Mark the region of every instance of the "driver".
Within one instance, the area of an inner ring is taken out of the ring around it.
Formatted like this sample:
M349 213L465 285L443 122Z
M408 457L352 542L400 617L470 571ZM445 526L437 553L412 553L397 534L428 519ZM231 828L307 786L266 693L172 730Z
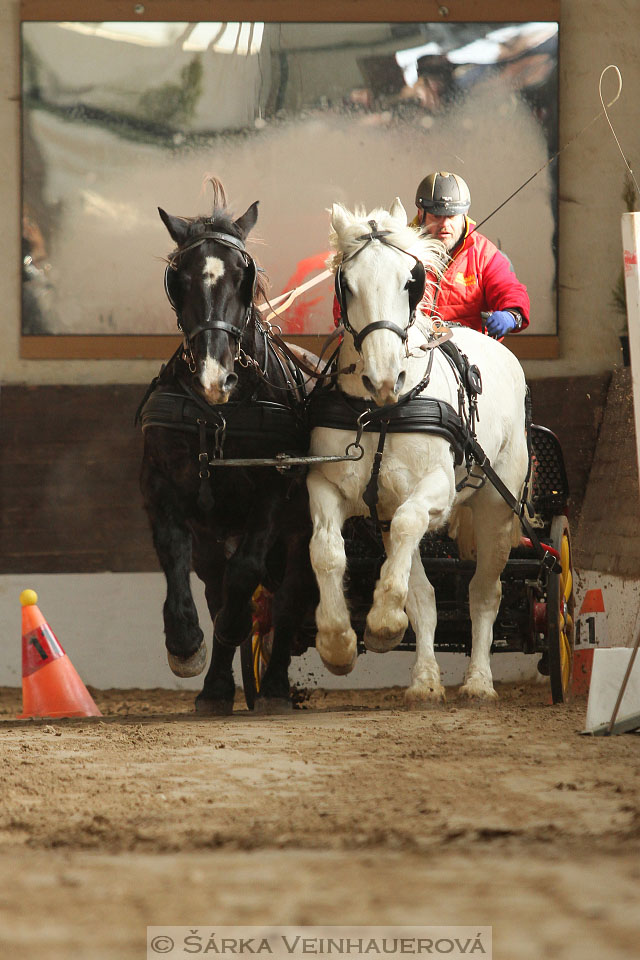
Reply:
M481 331L484 321L488 335L498 338L528 327L530 304L526 288L517 278L509 259L487 238L474 230L475 222L467 216L471 201L469 187L460 176L447 172L434 172L425 177L418 186L415 201L418 212L413 225L423 227L424 232L438 239L445 245L450 261L440 282L430 275L434 286L428 289L418 308L428 316L438 316L444 323L459 323Z

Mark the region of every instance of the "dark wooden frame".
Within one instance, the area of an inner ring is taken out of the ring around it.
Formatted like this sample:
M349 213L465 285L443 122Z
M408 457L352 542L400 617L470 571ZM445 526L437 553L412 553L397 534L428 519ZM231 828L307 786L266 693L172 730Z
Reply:
M392 7L380 0L323 0L317 5L304 5L298 0L218 0L213 6L209 0L150 0L138 3L121 0L95 0L89 10L82 0L20 0L20 21L86 20L89 12L92 20L144 20L157 21L210 20L213 14L219 20L314 22L415 22L446 21L450 22L481 21L489 22L560 21L560 0L490 0L396 0ZM168 357L178 345L179 338L165 335L20 335L20 356L27 359L160 359ZM558 334L511 337L504 341L520 359L551 359L559 356L559 338ZM288 339L316 352L324 338L317 335L288 335Z

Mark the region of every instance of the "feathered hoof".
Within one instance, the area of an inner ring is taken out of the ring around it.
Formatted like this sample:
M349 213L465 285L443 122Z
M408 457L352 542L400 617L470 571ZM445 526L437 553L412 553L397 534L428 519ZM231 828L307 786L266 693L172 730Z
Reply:
M398 632L393 632L386 630L372 632L367 625L364 632L364 642L366 649L372 652L384 653L389 651L398 646L404 637L405 628Z
M357 651L350 662L346 664L340 664L332 663L321 657L323 664L329 672L335 675L341 676L349 674L354 668L357 658Z
M353 630L349 627L349 629L323 632L319 629L316 637L315 646L323 664L329 672L339 676L348 674L353 670L357 657L357 638Z
M408 688L405 692L404 697L404 703L406 708L410 710L417 710L440 706L446 702L445 688L440 684L421 684L423 685Z
M232 714L234 702L233 700L210 700L197 698L195 702L195 710L199 715L218 716L228 716Z
M288 713L292 711L293 707L291 700L289 699L273 697L259 697L255 700L254 707L254 714L271 715Z
M457 697L458 701L473 701L477 703L483 703L492 704L497 702L499 698L491 683L486 681L473 679L466 682L463 686L459 688Z
M207 648L206 643L204 639L197 651L190 658L181 658L167 651L167 657L169 665L173 673L182 678L187 678L196 676L202 673L207 661Z

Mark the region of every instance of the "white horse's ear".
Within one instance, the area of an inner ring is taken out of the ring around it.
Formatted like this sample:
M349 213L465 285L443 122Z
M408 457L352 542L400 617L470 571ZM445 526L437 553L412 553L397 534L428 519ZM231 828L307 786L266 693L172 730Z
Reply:
M407 222L407 213L399 197L396 197L391 205L389 212L392 218L400 222L402 226L406 226Z
M346 209L341 203L333 203L331 213L331 224L336 233L342 232L347 226L349 222Z

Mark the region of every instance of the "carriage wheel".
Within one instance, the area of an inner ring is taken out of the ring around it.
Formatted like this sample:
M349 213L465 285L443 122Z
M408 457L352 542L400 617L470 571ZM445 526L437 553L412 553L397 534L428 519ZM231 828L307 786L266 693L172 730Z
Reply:
M240 653L241 669L245 699L249 710L253 710L256 699L260 691L263 678L270 660L273 641L273 632L271 620L272 602L272 593L260 585L255 592L253 598L254 609L251 635L241 644Z
M575 628L574 623L574 601L571 541L568 521L565 516L556 516L552 522L550 535L551 545L559 552L562 570L559 574L550 573L547 589L547 629L548 661L552 698L555 704L569 701L572 676Z

